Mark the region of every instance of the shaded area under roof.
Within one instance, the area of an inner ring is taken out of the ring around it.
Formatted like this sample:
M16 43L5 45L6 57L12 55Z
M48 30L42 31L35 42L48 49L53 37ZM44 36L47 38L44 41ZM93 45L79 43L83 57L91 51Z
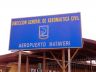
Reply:
M74 60L80 60L84 59L82 60L96 59L96 41L88 39L85 39L84 37L83 42L83 48L79 48L78 52L77 53L73 59ZM43 52L46 51L46 57L52 59L53 61L53 58L50 53L50 51L52 51L56 57L60 60L61 58L61 50L63 49L49 49L51 50L47 49L49 50L31 50L30 53L29 53L22 51L22 62L25 62L26 61L26 57L27 55L30 59L29 63L31 60L31 62L34 61L32 62L37 61L42 61ZM5 64L11 62L17 62L18 60L18 53L19 55L18 51L16 52L4 55L1 55L0 58L0 64ZM73 48L75 49L71 49L71 57L73 55L77 48ZM65 49L65 57L67 61L67 49Z

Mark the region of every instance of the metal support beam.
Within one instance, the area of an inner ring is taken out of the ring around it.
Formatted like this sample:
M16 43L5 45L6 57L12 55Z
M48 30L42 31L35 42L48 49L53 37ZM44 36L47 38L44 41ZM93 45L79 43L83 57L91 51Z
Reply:
M70 53L70 48L68 48L68 72L71 72L71 64Z
M63 68L59 61L51 51L50 52L50 53L53 57L57 63L60 67L62 70Z
M43 56L33 55L29 57L33 57L38 58L40 59L43 59ZM47 57L44 59L49 60L55 60L55 59ZM59 61L62 62L61 58Z
M19 51L18 63L18 72L21 72L21 51Z
M65 51L66 50L62 49L62 63L63 69L62 67L62 72L65 72Z
M77 49L76 50L72 56L71 59L72 62L72 60L75 56L79 50L79 48ZM65 70L67 68L68 64L68 62L65 67Z
M44 50L43 55L43 72L46 72L45 68L46 64L46 58L45 60L46 54Z
M26 58L26 72L29 72L29 59L27 55Z
M93 72L92 64L92 60L90 58L90 68L91 66L90 71Z

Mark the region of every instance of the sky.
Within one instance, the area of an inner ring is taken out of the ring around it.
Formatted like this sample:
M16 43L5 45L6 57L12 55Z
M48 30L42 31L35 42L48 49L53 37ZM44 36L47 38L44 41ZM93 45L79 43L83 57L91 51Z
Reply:
M48 15L60 14L73 13L80 12L81 14L81 21L82 33L82 37L85 38L89 39L96 40L96 1L94 0L0 0L0 55L6 54L10 52L9 49L10 32L11 26L11 20L12 18L29 17Z

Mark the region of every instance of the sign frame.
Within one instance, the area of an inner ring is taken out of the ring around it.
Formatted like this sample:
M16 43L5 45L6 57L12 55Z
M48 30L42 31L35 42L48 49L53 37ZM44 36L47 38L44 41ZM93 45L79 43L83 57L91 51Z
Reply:
M42 16L34 17L20 18L16 18L12 19L11 23L11 27L10 38L9 50L29 50L46 49L52 49L69 48L82 48L82 41L81 24L81 18L80 13L69 13L67 14L62 14L54 15ZM31 46L32 44L37 45L39 46L35 47L37 46ZM33 30L35 31L31 34L31 31L29 30ZM37 31L37 27L38 29L40 31ZM46 46L49 44L51 46ZM31 36L32 36L32 39L31 39L30 35ZM35 35L36 36L33 36L31 35ZM75 39L77 41L74 41ZM32 27L33 29L30 28ZM74 42L72 43L73 40ZM61 46L59 45L62 44ZM63 33L64 32L66 33ZM18 35L20 36L17 36ZM72 45L73 44L75 45Z

